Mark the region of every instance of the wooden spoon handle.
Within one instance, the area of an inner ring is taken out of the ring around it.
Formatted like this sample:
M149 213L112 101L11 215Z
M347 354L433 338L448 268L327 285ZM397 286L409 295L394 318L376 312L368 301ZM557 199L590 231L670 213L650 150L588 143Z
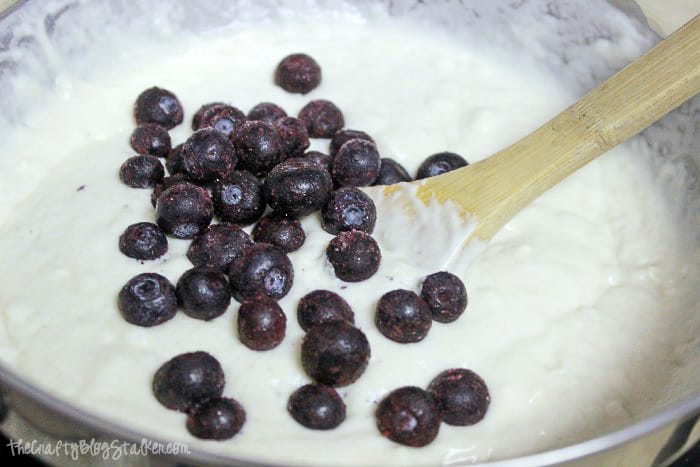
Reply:
M418 197L425 201L434 196L440 201L450 199L478 218L476 237L489 239L515 214L534 199L573 172L608 150L641 131L684 102L700 92L700 14L673 34L533 133L489 158L467 167L427 180L418 190Z

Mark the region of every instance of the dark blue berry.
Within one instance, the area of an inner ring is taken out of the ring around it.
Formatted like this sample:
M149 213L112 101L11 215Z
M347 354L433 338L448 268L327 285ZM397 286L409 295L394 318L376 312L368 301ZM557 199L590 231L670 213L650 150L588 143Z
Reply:
M160 257L166 253L168 249L168 244L167 239L163 231L155 224L147 222L133 224L126 228L119 239L119 248L122 253L129 257L141 260L152 260Z
M262 121L269 124L273 124L280 119L287 116L286 112L276 104L268 102L262 102L253 107L249 112L247 116L248 120L255 120Z
M225 380L224 372L218 360L208 353L201 351L197 351L176 356L162 365L157 371L154 376L152 387L153 392L157 400L167 408L183 412L187 412L193 409L198 405L212 399L220 397L223 391Z
M165 232L177 238L190 239L195 237L210 224L213 217L213 205L207 190L190 183L179 183L164 191L158 198L156 204L156 222Z
M233 172L237 162L236 151L229 139L220 132L211 128L203 128L192 134L183 145L182 156L182 163L184 171L191 179L198 181L211 181L224 178Z
M271 214L262 218L255 227L252 233L253 239L257 242L262 242L272 244L282 249L285 253L289 253L298 250L304 243L306 236L301 224L299 220L275 214Z
M365 370L370 358L370 348L369 343L364 333L345 321L335 321L311 327L302 342L302 365L306 373L319 384L336 387L346 386L357 380Z
M305 153L304 157L309 160L313 161L313 162L318 164L327 170L330 175L332 168L332 157L328 155L318 151L309 151Z
M213 398L199 405L190 411L187 419L186 426L189 432L194 436L201 439L222 440L231 438L239 432L244 424L246 419L246 413L242 406L234 399L230 398Z
M230 105L220 104L209 108L202 113L199 118L199 125L198 129L211 128L219 132L230 138L234 132L244 124L247 119L244 113L239 109Z
M174 173L176 174L163 178L161 182L157 183L154 188L151 197L151 202L154 208L156 207L157 200L160 195L165 191L171 187L178 184L192 182L185 174L181 173Z
M369 186L373 184L379 176L380 166L381 165L379 153L374 143L365 140L357 139L353 139L343 144L333 159L332 172L333 179L337 186Z
M437 402L444 422L450 425L465 426L475 424L484 418L490 403L490 397L488 389L482 378L475 373L466 369L458 368L444 371L434 378L427 389L433 396Z
M256 243L247 248L232 262L229 273L234 298L241 302L259 295L265 295L277 300L285 296L293 284L294 274L292 263L284 252L276 246L264 243Z
M297 158L288 160L280 164L270 172L264 183L263 191L266 201L275 212L295 218L307 215L321 209L327 201L332 188L332 181L327 171L319 165L304 158Z
M220 107L225 107L227 104L220 102L214 102L205 104L199 108L193 117L191 127L194 132L202 127L201 122L204 113L213 108Z
M372 137L366 133L362 131L355 130L349 129L342 129L333 135L330 143L329 150L330 157L334 157L342 146L346 142L353 139L359 139L375 143Z
M258 351L269 350L279 345L285 337L286 329L286 316L277 302L271 298L264 295L261 295L244 300L239 308L237 322L240 341L250 349Z
M340 109L334 104L327 100L313 100L301 109L298 117L306 127L309 137L316 138L330 138L344 126L344 118Z
M185 272L180 278L176 286L176 292L179 305L187 316L203 320L210 320L219 316L225 312L231 301L231 294L228 281L224 273L219 270L205 266L199 266Z
M187 254L188 259L196 266L210 266L227 273L232 262L242 253L244 249L253 244L252 240L246 232L236 225L225 223L220 223L209 226L193 240L188 249Z
M358 282L369 278L378 270L381 260L381 252L377 243L370 235L361 231L342 232L331 240L326 250L326 255L334 270L336 277L347 282Z
M174 317L177 310L177 300L174 286L164 277L155 273L144 273L134 277L125 284L118 295L118 308L127 322L140 326L149 327L160 324Z
M429 308L425 301L413 292L406 290L394 290L383 295L378 302L376 310L375 323L380 332L386 337L396 342L403 343L414 343L423 340L429 332L432 322Z
M246 171L233 171L227 178L218 181L213 185L212 196L216 215L223 221L241 225L248 225L258 220L262 215L265 209L265 201L263 195L262 184L258 178Z
M421 179L436 176L468 165L468 162L461 156L455 153L447 152L443 152L434 154L425 159L418 169L416 179Z
M395 390L388 394L379 404L375 413L378 429L382 435L397 443L413 447L421 447L429 444L438 436L441 420L438 404L431 394L418 387L407 386Z
M184 172L183 155L182 153L183 149L183 144L179 144L170 150L165 163L168 172L171 176L180 173Z
M442 323L448 323L454 321L465 311L468 300L466 289L464 284L458 277L451 273L442 271L427 276L422 284L421 295L430 308L432 319Z
M297 309L297 316L299 324L304 331L308 331L311 327L322 324L338 321L345 321L354 325L354 314L349 304L341 297L336 293L326 290L316 290L309 293L300 299Z
M289 399L287 408L289 413L298 423L307 428L318 430L328 430L336 428L345 420L346 410L345 404L335 389L327 386L307 384L294 391Z
M274 126L260 121L249 121L244 124L234 133L233 140L238 158L238 167L242 170L246 170L259 177L265 176L278 164L284 159L284 155L279 136Z
M389 158L382 158L381 162L379 175L374 185L391 185L396 183L412 181L412 179L407 170L400 164L394 160Z
M302 157L305 150L310 146L309 137L305 125L299 120L293 117L283 117L274 122L274 126L277 131L280 138L281 146L286 158Z
M134 116L138 124L152 123L160 125L169 130L183 121L183 108L175 94L165 89L154 87L142 92L137 99L134 108Z
M139 154L151 155L164 158L167 157L171 149L171 139L167 130L163 127L156 124L148 123L137 126L132 133L130 139L131 147Z
M278 65L275 71L275 83L285 90L291 93L307 94L314 89L320 84L322 76L320 67L316 61L310 56L305 54L297 53L285 57Z
M321 211L321 216L322 226L325 231L334 235L344 231L357 230L372 234L376 221L376 208L374 202L369 196L359 189L354 187L343 187L333 192L332 192L326 204Z
M120 178L123 183L133 188L148 188L153 187L164 178L165 171L161 163L157 157L148 155L137 155L126 160L122 165L120 169Z

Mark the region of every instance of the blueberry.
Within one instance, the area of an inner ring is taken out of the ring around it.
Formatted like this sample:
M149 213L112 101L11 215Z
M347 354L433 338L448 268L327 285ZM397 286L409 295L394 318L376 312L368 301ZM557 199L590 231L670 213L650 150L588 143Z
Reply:
M347 282L358 282L369 278L378 270L381 259L381 252L377 243L370 235L361 231L342 232L331 240L326 250L327 257L334 270L336 276L340 279Z
M290 396L287 407L290 414L298 423L307 428L318 430L328 430L336 428L345 420L346 412L345 404L335 389L327 386L307 384L299 388Z
M231 293L227 278L223 272L207 266L199 266L185 272L180 278L176 286L176 292L178 304L183 310L185 314L193 318L204 320L210 320L219 316L225 312L231 302Z
M336 321L311 327L302 342L302 364L305 372L319 384L337 387L346 386L357 380L363 373L369 361L370 355L370 348L369 343L364 333L347 322L341 321Z
M352 139L359 139L375 143L372 137L366 133L362 131L347 129L343 129L334 134L331 140L329 148L329 153L331 157L334 157L342 146L343 144Z
M163 166L157 157L148 155L137 155L126 160L122 165L120 169L120 178L123 183L133 188L146 188L153 187L164 178L165 172Z
M488 389L482 378L470 370L458 368L444 371L434 378L427 390L433 395L437 402L444 422L450 425L465 426L475 424L484 418L490 403L490 397Z
M193 131L195 131L201 128L201 123L204 113L213 108L221 107L225 107L227 104L220 102L214 102L205 104L199 108L193 117L191 126Z
M169 130L183 121L183 108L176 95L165 89L153 87L142 92L137 99L134 108L134 116L138 124L151 123L160 125Z
M391 185L396 183L412 181L412 179L408 172L401 164L390 158L383 158L381 159L379 176L375 182L375 185Z
M373 184L378 177L381 163L379 153L375 145L368 141L358 139L354 139L347 142L341 147L333 160L332 173L334 182L339 186L368 186Z
M130 146L139 154L150 155L163 158L167 157L171 149L171 139L167 130L163 127L159 125L150 123L146 123L136 127L132 133L130 139Z
M298 117L306 126L309 137L316 138L330 138L344 126L344 118L340 109L334 104L327 100L313 100L301 109Z
M274 79L276 84L285 90L291 93L307 94L321 83L321 69L317 62L311 57L305 54L297 53L285 57L278 65L275 71Z
M152 389L157 400L167 408L187 413L198 405L207 401L221 396L224 388L225 378L223 370L217 359L204 351L198 351L178 355L165 363L158 369L153 378Z
M167 239L164 233L157 225L147 222L143 222L129 225L119 238L119 248L122 253L129 257L141 260L151 260L159 258L167 252L168 248L168 244Z
M179 144L170 150L165 163L168 172L171 176L180 173L184 172L184 165L182 156L183 146L183 144Z
M160 324L174 317L177 310L177 302L175 288L165 277L154 273L143 273L134 277L125 284L118 295L118 308L127 322L140 326L149 327Z
M205 228L209 225L213 217L213 205L207 190L191 183L179 183L164 191L158 198L156 204L156 222L165 232L177 238L186 239L194 238Z
M448 272L443 271L429 275L425 279L422 285L421 296L429 306L432 315L432 319L442 323L448 323L454 321L465 311L468 301L466 289L464 283L456 276Z
M239 309L237 322L239 337L242 343L252 350L261 351L269 350L279 345L285 337L286 327L286 316L276 301L269 297L260 295L243 301Z
M215 214L223 221L241 225L248 225L256 221L262 216L266 205L263 195L262 184L258 178L246 171L234 171L227 177L214 183L212 191Z
M374 228L376 221L376 208L374 203L369 196L357 188L353 187L344 187L332 192L328 201L321 211L321 221L323 229L329 233L335 235L343 231L358 230L371 234Z
M189 414L186 423L187 430L194 436L201 439L222 440L232 438L240 431L246 420L246 413L242 406L234 399L230 398L213 398L195 407Z
M278 133L272 125L259 121L248 121L239 128L234 134L233 139L239 162L239 169L246 170L259 177L265 176L269 171L283 160L284 155Z
M321 209L327 201L332 188L332 181L328 173L324 168L313 162L304 158L297 158L288 160L280 164L270 172L264 183L263 190L264 196L267 202L274 211L294 218L304 216Z
M430 309L423 299L410 290L394 290L383 295L378 302L376 310L375 323L380 332L386 337L396 342L403 343L414 343L423 340L427 335L432 323Z
M237 161L236 152L234 147L227 137L218 131L211 128L203 128L192 134L183 145L182 158L184 172L192 179L198 181L211 181L227 177L233 171Z
M198 129L211 128L218 131L227 137L231 137L234 132L244 124L247 119L244 113L239 109L233 106L224 104L219 104L206 109L201 115L198 121L199 125Z
M272 244L278 247L286 253L289 253L298 250L304 243L306 236L301 224L298 220L274 214L270 214L262 218L255 227L252 233L253 239L257 242L263 242Z
M192 182L185 174L181 173L176 173L168 177L163 178L161 182L155 185L151 197L151 202L154 208L156 207L157 199L163 192L169 188L178 184Z
M246 248L232 263L229 272L234 298L241 302L257 295L265 295L277 300L285 296L293 284L294 275L293 266L287 255L276 246L264 243L256 243Z
M327 170L330 175L332 167L332 157L328 155L318 151L309 151L304 154L305 159L312 161L320 165Z
M461 156L455 153L447 152L442 152L440 153L434 154L425 159L419 167L417 172L416 179L421 179L436 176L468 165L468 162Z
M326 290L316 290L309 293L300 299L297 309L297 316L299 324L304 331L309 331L310 328L317 325L338 321L345 321L354 325L354 314L349 304L341 297L336 293Z
M287 116L286 112L276 104L268 102L262 102L253 107L249 112L247 116L248 120L253 120L262 121L269 124L273 124L280 119Z
M217 269L223 272L228 272L231 264L242 253L244 249L253 244L252 240L246 232L236 225L226 223L212 224L202 231L191 243L188 249L187 254L188 259L196 266L209 266Z
M274 126L277 131L280 138L282 150L286 158L301 157L304 155L304 151L310 146L309 137L305 125L299 120L293 117L283 117L274 122Z
M441 420L438 404L431 394L418 387L406 386L395 390L388 394L379 404L375 413L378 429L382 435L397 443L413 447L421 447L429 444L438 436Z

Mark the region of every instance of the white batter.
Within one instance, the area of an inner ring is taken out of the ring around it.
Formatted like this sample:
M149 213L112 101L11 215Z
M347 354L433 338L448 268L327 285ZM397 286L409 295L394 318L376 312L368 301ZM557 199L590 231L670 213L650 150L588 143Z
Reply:
M529 132L571 103L581 91L548 69L507 51L495 52L452 39L442 33L376 14L369 19L339 14L306 22L273 20L253 29L222 31L202 36L181 33L157 44L135 43L118 54L92 58L97 65L87 75L63 69L50 98L5 131L0 151L0 357L28 379L79 406L133 428L212 451L260 461L306 464L381 465L448 463L507 458L575 442L622 425L643 414L668 391L675 370L697 356L697 293L690 278L697 272L653 170L652 157L641 142L632 143L595 161L535 201L503 229L467 271L464 257L454 258L448 268L464 278L471 303L458 322L434 325L424 342L402 346L383 337L373 324L376 299L396 287L417 290L420 279L450 257L466 230L446 208L418 212L421 249L445 254L430 265L411 256L413 238L389 207L382 203L376 235L385 255L378 273L368 281L348 285L337 280L324 262L324 251L331 236L322 230L315 215L302 220L308 238L301 250L290 255L295 267L295 286L280 303L288 317L287 336L280 346L269 352L253 352L239 342L235 329L237 303L212 323L191 319L181 313L163 325L145 329L125 323L116 306L117 292L130 277L143 272L160 272L174 283L191 265L184 255L189 242L172 239L165 259L142 264L119 253L117 238L128 224L154 219L148 190L130 189L118 181L118 167L132 152L128 145L133 101L142 90L155 85L175 91L186 109L185 123L171 131L174 145L188 138L190 118L202 103L224 100L246 111L260 101L274 101L293 115L311 98L331 98L344 112L347 126L373 135L383 156L400 160L412 174L426 155L450 149L475 162ZM305 430L286 411L287 396L308 380L298 360L302 332L295 319L298 299L315 288L336 290L352 304L357 324L369 338L373 354L365 374L355 383L339 390L347 406L347 421L330 433ZM492 403L485 419L473 427L442 426L434 443L418 450L393 443L378 434L373 415L375 404L389 391L403 385L426 386L441 370L464 366L482 375L491 390ZM154 370L176 354L197 350L207 350L222 363L227 379L224 395L238 399L248 412L242 433L225 442L197 441L185 431L185 415L162 408L150 391ZM281 57L300 50L313 56L323 67L322 85L306 97L288 94L272 84L272 71ZM600 48L606 60L633 55L646 41L629 26L629 36ZM315 148L326 149L327 141L315 141Z

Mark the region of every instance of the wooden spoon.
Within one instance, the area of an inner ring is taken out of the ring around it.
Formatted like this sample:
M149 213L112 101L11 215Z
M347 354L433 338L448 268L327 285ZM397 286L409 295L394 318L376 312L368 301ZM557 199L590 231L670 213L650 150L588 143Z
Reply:
M471 219L476 219L476 227L465 243L475 239L487 241L520 210L544 192L581 167L610 149L638 133L684 102L700 92L700 14L692 19L673 34L537 130L514 144L487 158L471 165L432 178L411 182L417 188L415 196L427 205L433 197L439 202L452 201ZM385 196L400 190L402 184L381 187Z

